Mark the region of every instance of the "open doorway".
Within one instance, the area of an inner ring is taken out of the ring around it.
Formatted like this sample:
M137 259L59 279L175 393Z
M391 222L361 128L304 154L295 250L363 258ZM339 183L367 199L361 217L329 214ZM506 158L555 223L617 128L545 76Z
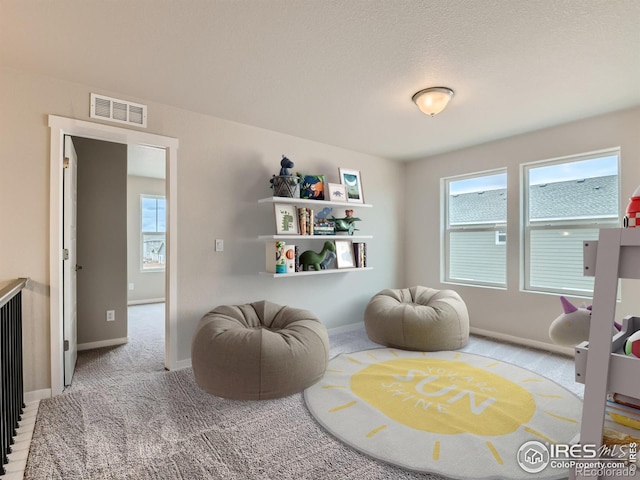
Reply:
M77 362L65 352L65 387L72 391L94 385L116 384L134 374L155 372L164 368L166 233L166 151L162 148L139 145L128 145L76 136L65 136L65 158L69 149L75 152L75 182L64 181L65 201L64 231L70 227L68 217L74 219L75 242L64 247L74 262L76 282L75 304L66 297L63 308L65 340L77 337ZM77 314L76 326L66 321L68 310ZM75 287L68 284L65 277L62 288L66 291ZM72 207L68 208L68 196L74 199ZM66 174L72 165L68 161L65 165ZM65 195L70 190L74 190L74 195ZM68 344L72 351L74 345L71 340ZM65 269L71 266L66 259Z
M166 225L166 153L164 149L145 145L127 145L127 265L128 287L127 301L129 306L165 302L165 273L167 256Z
M165 155L166 189L166 207L167 213L165 255L165 316L164 363L166 369L175 369L180 367L176 359L177 342L176 325L177 311L176 307L177 235L177 183L176 179L178 143L176 139L115 127L60 117L51 115L48 120L51 131L51 194L50 248L51 318L51 395L61 394L64 387L64 361L65 337L63 325L64 287L62 276L65 255L62 242L63 222L63 194L64 136L68 135L128 145L140 145L153 146L162 149Z

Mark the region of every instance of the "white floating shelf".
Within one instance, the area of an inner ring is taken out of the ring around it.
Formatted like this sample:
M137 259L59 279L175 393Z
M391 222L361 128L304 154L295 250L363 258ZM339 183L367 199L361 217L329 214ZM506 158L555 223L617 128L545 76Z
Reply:
M291 273L286 273L284 274L280 273L260 272L260 275L265 276L276 278L285 278L301 276L318 275L340 273L355 272L364 271L368 271L373 269L373 267L364 267L360 268L338 268L325 270L315 271L316 270L308 271L303 271Z
M257 238L260 240L293 240L300 239L307 240L330 239L346 240L361 239L371 239L374 237L371 235L261 235Z
M312 204L320 206L339 206L357 208L372 208L371 204L352 202L339 202L323 200L318 200L287 197L268 197L258 200L258 203L277 203L300 204Z

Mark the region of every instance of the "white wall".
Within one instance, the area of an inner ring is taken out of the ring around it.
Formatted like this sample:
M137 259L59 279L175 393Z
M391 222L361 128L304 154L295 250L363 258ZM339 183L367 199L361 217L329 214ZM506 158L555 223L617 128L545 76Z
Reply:
M407 285L421 284L436 288L453 288L461 294L468 306L472 327L500 334L549 344L548 326L561 312L558 296L520 292L520 202L519 198L520 164L620 146L621 150L621 215L624 211L628 198L640 183L640 107L517 136L429 158L409 164L405 172L405 180L407 225L405 240ZM440 178L500 168L507 167L508 179L508 200L507 290L503 290L446 284L440 282L441 223L440 218ZM622 303L618 309L618 316L640 313L640 299L637 281L624 281L622 292Z
M144 177L129 175L127 181L127 267L128 283L134 285L134 290L128 290L128 303L140 303L148 301L157 301L165 298L165 271L141 271L141 235L140 231L141 225L141 195L153 195L164 196L166 192L165 180L156 178Z
M24 296L25 391L33 391L50 387L49 310L49 143L48 114L89 120L89 96L91 91L148 105L148 132L179 138L180 144L178 155L178 361L189 359L192 334L200 318L210 309L221 304L241 303L264 299L312 310L329 328L361 321L364 308L372 295L385 288L401 286L404 277L402 239L404 227L403 167L383 159L155 103L143 98L134 98L0 66L0 131L0 198L3 232L0 236L0 279L28 276L34 281ZM256 204L259 198L270 196L269 178L278 172L282 153L296 162L296 170L325 174L328 181L337 182L339 166L361 170L365 197L375 208L356 212L363 220L359 226L362 232L373 235L368 251L373 271L283 279L263 278L256 273L264 268L264 246L257 241L257 235L274 232L272 207ZM214 253L215 238L225 239L225 252ZM284 105L275 115L286 115L288 106Z

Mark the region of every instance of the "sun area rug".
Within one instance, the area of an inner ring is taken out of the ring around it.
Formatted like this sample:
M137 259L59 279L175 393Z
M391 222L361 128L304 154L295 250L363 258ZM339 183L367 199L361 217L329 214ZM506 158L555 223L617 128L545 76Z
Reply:
M417 352L380 348L335 356L330 362L324 378L304 392L307 408L321 425L340 440L367 455L413 471L436 473L455 479L558 479L567 477L568 471L549 466L534 475L525 471L520 465L522 458L521 445L534 440L543 443L569 443L579 430L582 401L572 393L549 379L523 368L487 357L460 352Z

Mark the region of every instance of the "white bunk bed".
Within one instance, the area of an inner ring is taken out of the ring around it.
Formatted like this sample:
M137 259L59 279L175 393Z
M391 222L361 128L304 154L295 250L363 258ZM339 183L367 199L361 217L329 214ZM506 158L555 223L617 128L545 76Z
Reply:
M584 242L584 274L595 277L592 313L589 340L576 346L576 381L585 384L583 411L580 436L576 440L585 445L590 444L601 445L607 392L615 392L640 399L640 359L627 356L621 351L627 337L640 328L640 317L625 317L622 330L611 339L615 317L619 278L640 278L640 228L628 229L601 229L598 241ZM570 479L595 479L571 472ZM640 295L640 292L626 292L627 295ZM609 480L617 477L604 476L599 478ZM625 478L640 478L640 473L635 476Z

